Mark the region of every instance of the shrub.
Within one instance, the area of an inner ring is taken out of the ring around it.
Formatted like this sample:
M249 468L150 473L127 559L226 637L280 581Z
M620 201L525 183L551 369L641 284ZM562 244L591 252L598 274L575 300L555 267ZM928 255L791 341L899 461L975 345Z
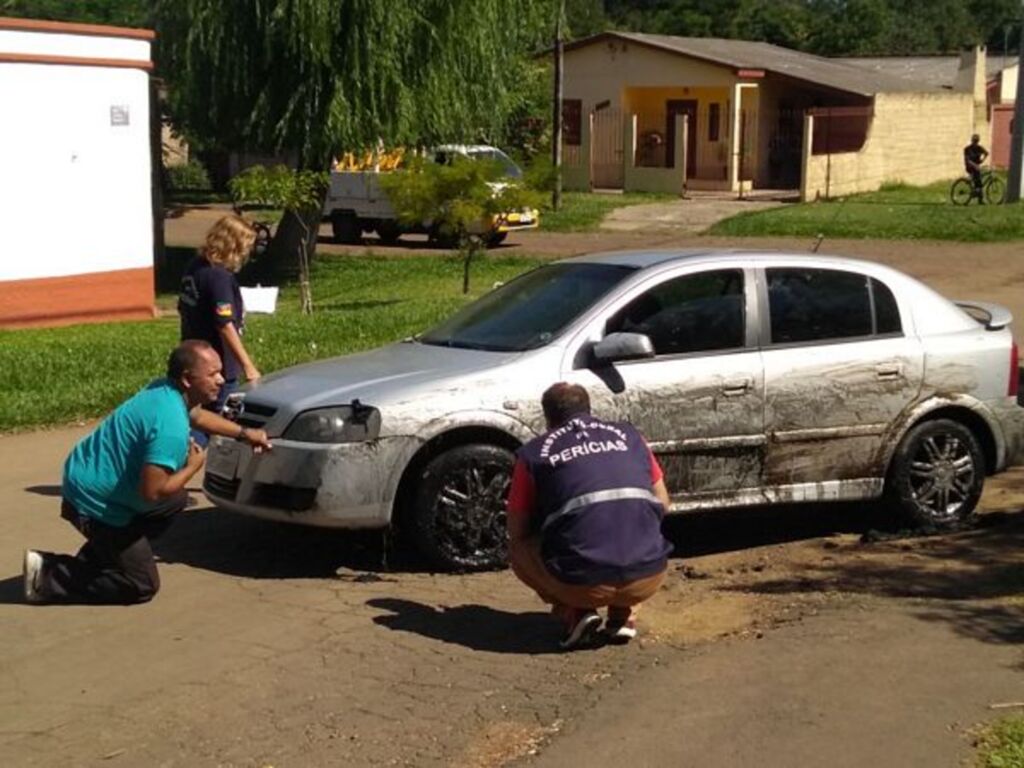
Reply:
M166 187L172 191L197 190L210 190L212 187L208 172L202 164L195 160L190 160L186 163L165 168Z

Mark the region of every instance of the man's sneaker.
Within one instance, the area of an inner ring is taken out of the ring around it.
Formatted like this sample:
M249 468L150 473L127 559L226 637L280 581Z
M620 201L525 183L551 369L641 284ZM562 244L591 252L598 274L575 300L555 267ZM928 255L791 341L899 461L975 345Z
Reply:
M574 617L570 621L568 631L564 638L560 641L559 646L564 650L571 650L583 647L592 643L598 632L601 622L600 616L592 610L574 611Z
M30 550L25 550L23 563L24 596L27 603L44 603L46 599L42 585L43 557L38 551Z
M627 644L637 636L637 632L634 620L630 618L623 621L617 620L609 620L604 627L604 633L609 643L617 644Z

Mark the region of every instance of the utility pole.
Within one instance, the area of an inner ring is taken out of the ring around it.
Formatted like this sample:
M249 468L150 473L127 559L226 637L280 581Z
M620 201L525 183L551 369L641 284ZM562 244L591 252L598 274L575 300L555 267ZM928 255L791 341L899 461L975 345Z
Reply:
M552 161L554 175L552 195L552 208L556 211L560 209L562 192L562 147L563 125L562 107L563 97L563 20L565 11L564 0L556 0L556 17L554 33L554 83L553 106Z
M1013 126L1011 138L1010 159L1007 190L1005 199L1007 203L1017 203L1021 199L1022 167L1024 160L1024 65L1024 16L1022 16L1022 24L1018 44L1018 58L1017 83L1014 110ZM1022 0L1022 11L1024 11L1024 0Z

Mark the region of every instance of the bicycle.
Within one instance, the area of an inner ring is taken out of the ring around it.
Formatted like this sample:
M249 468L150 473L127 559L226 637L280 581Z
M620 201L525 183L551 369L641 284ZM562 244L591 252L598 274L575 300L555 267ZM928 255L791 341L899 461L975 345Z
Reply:
M982 178L982 187L981 198L976 194L973 181L970 176L964 176L955 180L952 184L950 190L950 198L953 204L963 206L968 205L972 199L978 199L980 203L986 203L996 205L1003 203L1005 194L1005 182L990 169L981 170Z

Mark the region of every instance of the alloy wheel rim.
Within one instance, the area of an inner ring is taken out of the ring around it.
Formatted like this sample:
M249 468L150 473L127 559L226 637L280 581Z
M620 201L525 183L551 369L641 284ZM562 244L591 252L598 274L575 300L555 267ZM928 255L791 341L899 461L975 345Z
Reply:
M956 517L973 492L976 470L973 456L967 444L954 435L944 433L927 437L919 443L910 465L910 487L915 502L933 519L941 521Z
M435 523L439 546L451 554L469 560L487 557L505 546L505 502L511 482L509 468L496 464L471 463L454 469L445 475L435 501Z

